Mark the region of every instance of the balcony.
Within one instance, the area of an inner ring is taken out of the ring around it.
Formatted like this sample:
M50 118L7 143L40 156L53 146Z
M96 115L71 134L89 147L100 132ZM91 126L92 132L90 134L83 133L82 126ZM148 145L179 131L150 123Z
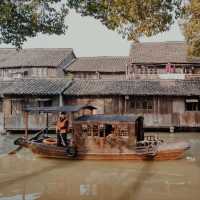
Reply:
M130 73L126 75L126 79L129 80L133 80L138 79L142 80L143 79L148 79L153 80L153 79L170 80L200 80L200 74L194 74L178 73L169 73L149 74L137 73L139 74Z

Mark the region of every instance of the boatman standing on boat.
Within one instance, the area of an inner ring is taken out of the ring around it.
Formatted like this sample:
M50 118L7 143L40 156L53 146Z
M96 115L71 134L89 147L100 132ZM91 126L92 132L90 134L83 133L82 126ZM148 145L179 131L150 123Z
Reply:
M67 142L67 136L69 124L68 117L67 119L66 114L65 112L61 112L60 116L59 117L56 125L57 141L57 146L67 146L66 140Z

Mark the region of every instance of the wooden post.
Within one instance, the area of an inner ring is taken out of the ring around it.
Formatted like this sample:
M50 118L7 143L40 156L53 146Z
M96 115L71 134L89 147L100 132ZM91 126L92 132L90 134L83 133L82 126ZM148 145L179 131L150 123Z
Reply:
M63 106L63 97L61 93L59 96L59 106Z
M100 74L97 70L96 72L97 76L97 79L101 79Z
M118 98L118 114L122 114L121 113L120 110L121 112L120 107L120 95Z
M126 102L127 104L126 99L126 95L125 97L124 108L124 112L126 115L127 105Z
M68 114L69 127L73 128L72 127L73 125L73 121L75 117L75 113L73 112L72 112Z
M90 126L92 138L94 137L93 124L90 124Z
M91 109L91 115L94 115L94 109Z
M45 134L47 135L48 134L49 120L48 111L46 114L46 130Z
M128 80L128 64L126 64L125 69L125 79Z
M127 112L127 101L129 100L129 96L125 96L125 115Z
M24 114L25 128L25 139L28 139L28 112L25 112Z

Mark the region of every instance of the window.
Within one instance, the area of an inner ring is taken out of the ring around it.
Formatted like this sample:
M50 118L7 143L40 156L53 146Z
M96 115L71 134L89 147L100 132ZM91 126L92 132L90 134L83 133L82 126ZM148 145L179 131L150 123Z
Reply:
M11 74L12 78L22 78L22 76L23 78L22 73L13 73Z
M142 102L138 100L137 99L135 103L136 109L142 109Z
M98 125L93 125L93 136L98 136L99 135L98 132Z
M52 100L48 100L44 99L45 100L40 99L42 100L38 100L38 106L41 107L48 107L52 106Z
M46 77L47 75L47 68L32 68L33 73L32 76L37 77Z
M121 127L120 131L119 136L128 136L128 127Z
M21 99L12 99L11 102L11 115L21 114L20 113L22 112L23 102Z
M104 113L107 114L112 114L113 110L113 105L112 107L113 103L112 99L110 99L106 98L105 100L104 98Z
M133 109L139 112L151 112L153 109L153 98L149 97L139 97L137 98L132 98L130 102L130 106L132 110Z
M200 110L200 106L199 101L198 99L186 99L185 103L185 107L186 111L199 111Z

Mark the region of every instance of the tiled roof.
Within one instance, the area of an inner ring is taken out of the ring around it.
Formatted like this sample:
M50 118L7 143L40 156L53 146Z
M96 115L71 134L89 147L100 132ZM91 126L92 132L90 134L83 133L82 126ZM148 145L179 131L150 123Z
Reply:
M185 96L200 95L200 80L125 80L121 81L115 80L78 80L72 81L65 79L21 79L23 80L9 81L0 81L0 94L3 95L52 95L58 95L62 93L66 96L95 96L118 95L140 95L142 96L147 95L156 95L179 96Z
M122 81L112 80L80 80L78 81L74 81L70 87L65 90L64 94L68 96L73 96L96 95L149 95L162 95L181 96L200 95L200 81L196 80L140 80L126 80Z
M7 82L6 81L2 82L0 82L0 89L2 89L2 91L0 93L2 93L5 95L57 95L61 93L70 85L71 81L64 79L21 79L23 80L18 80L10 82L9 81L9 86L5 88L3 85L6 85ZM2 84L2 88L1 86Z
M8 49L4 48L0 48L0 68L17 67L38 67L42 66L51 67L59 67L57 66L63 65L63 63L67 57L72 55L74 50L66 48L61 49L57 49L51 48L53 49L48 48L44 49L40 48L32 49L23 49L19 51L15 51L17 50L12 48Z
M133 63L170 63L200 63L200 58L189 58L187 55L187 46L185 42L147 42L145 43L133 43L130 52L130 56L134 59Z
M13 81L0 81L0 95L3 95L6 89L13 85Z
M130 64L132 59L129 57L78 57L68 68L64 69L67 71L74 72L81 72L79 71L86 72L97 72L95 71L102 72L125 72L127 63L128 64Z

